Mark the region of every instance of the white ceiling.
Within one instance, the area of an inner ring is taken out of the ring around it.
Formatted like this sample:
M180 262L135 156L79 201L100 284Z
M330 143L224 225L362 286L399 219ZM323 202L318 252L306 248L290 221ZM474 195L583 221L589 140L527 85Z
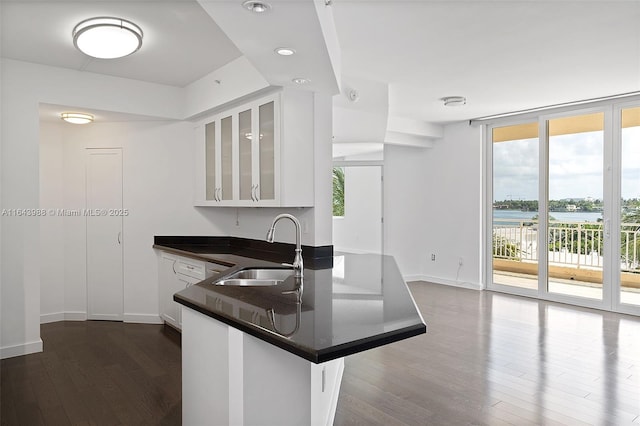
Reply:
M1 12L1 48L3 57L42 64L175 86L183 87L243 55L196 2L189 0L171 0L165 1L143 0L129 1L123 0L91 1L22 0L14 1L0 0ZM140 26L144 31L143 47L133 55L115 60L93 59L83 54L74 47L71 34L75 25L85 19L97 16L113 16L131 20Z
M389 115L439 123L455 121L523 109L640 90L640 1L602 1L390 0L333 0L332 9L341 52L343 75L389 84ZM297 71L312 68L314 53L305 51L309 37L303 31L318 31L317 27L294 21L295 13L287 14L292 31L282 31L282 20L277 21L280 29L268 35L262 25L252 34L244 34L237 47L221 29L235 24L226 20L218 26L196 1L190 0L108 0L104 1L0 0L2 57L183 87L243 54L251 60L259 54L274 61L281 60L272 54L276 35L278 45L303 45L289 65ZM88 17L101 15L127 18L139 24L145 30L144 47L136 54L117 60L91 60L76 50L71 43L71 30L76 23ZM256 65L269 81L281 81L286 70L281 62L276 66ZM459 94L467 98L467 106L445 109L440 98ZM278 1L271 14L284 13L288 6L312 0ZM242 4L242 0L212 0L208 3ZM244 33L253 31L242 22Z
M391 114L433 122L454 121L548 105L640 90L640 1L456 1L376 1L334 0L335 19L342 51L343 71L351 75L390 83L389 102ZM464 107L443 107L441 97L463 95L468 101Z

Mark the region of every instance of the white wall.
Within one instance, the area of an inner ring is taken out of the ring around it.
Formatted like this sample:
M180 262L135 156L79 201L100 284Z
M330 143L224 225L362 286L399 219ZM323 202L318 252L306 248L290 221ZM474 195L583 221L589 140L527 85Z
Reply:
M361 252L382 253L382 184L381 180L382 166L346 166L345 171L345 216L333 218L333 242L335 250L359 253Z
M95 123L90 126L75 126L63 123L41 123L41 156L42 170L40 195L43 208L79 210L85 207L85 148L104 148L121 147L123 151L123 207L129 210L129 215L123 218L124 264L124 321L158 322L158 308L156 255L151 248L154 235L223 235L221 229L230 223L229 214L216 216L210 210L201 214L192 207L193 174L189 173L195 161L191 142L192 127L188 122L150 122ZM42 249L42 272L41 317L43 321L86 318L86 272L85 261L86 239L86 218L73 216L47 217L41 219ZM60 265L62 265L62 278L54 286L45 275L45 267L55 272L54 276L60 277ZM65 301L61 310L59 300L61 295ZM45 285L53 287L45 292Z
M49 103L161 117L180 117L184 108L184 94L180 88L118 78L3 59L1 72L2 112L2 126L1 203L3 209L37 209L40 204L40 162L39 103ZM40 270L41 238L39 218L2 216L2 256L1 295L2 305L0 357L8 357L41 350L40 328L41 278ZM54 260L44 260L45 267L49 267ZM54 305L47 309L56 310Z
M412 280L418 279L473 288L481 288L481 193L481 129L462 123L445 126L444 137L428 149L385 145L385 248L387 254L394 255L405 278ZM436 260L431 262L431 254L436 254ZM464 263L458 266L459 257Z
M124 155L125 191L125 204L130 203L133 214L125 224L125 313L144 319L157 315L157 286L155 256L151 247L153 235L230 235L253 238L263 238L273 218L281 209L212 209L192 207L193 169L193 136L190 122L98 123L69 131L44 124L42 141L54 143L64 136L62 152L65 208L84 208L84 198L75 185L84 181L84 173L79 165L78 152L84 146L123 146ZM184 89L3 59L1 73L2 113L1 122L1 207L7 209L34 209L40 206L40 157L39 102L181 120L187 110ZM40 234L41 220L37 218L2 216L1 322L0 357L4 358L43 350L39 332L41 317L41 268L55 278L45 280L43 311L45 321L60 317L60 307L70 318L81 319L86 309L86 287L83 276L83 267L76 262L84 257L82 223L64 218L64 273L59 270L59 253L52 253L59 230L50 229L52 222L42 221L45 232ZM327 208L330 213L331 157L331 101L319 95L315 105L316 165L316 201L321 204L328 197ZM331 216L321 213L322 209L288 209L306 223L305 244L322 245L331 242ZM61 202L51 191L60 184L58 148L50 147L42 153L54 163L43 166L43 173L59 180L44 185L43 203ZM283 227L278 233L278 241L294 242L294 232ZM64 302L59 298L61 284L64 288ZM326 170L326 182L318 178Z

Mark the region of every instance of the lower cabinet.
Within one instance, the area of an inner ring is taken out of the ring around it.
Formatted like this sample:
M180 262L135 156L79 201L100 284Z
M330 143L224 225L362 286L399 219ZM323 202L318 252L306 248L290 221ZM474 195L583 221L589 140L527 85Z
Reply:
M173 299L173 295L177 292L189 286L204 280L206 276L205 267L205 262L164 253L161 256L159 275L159 294L160 304L159 308L161 319L167 324L179 330L182 328L182 322L180 306Z

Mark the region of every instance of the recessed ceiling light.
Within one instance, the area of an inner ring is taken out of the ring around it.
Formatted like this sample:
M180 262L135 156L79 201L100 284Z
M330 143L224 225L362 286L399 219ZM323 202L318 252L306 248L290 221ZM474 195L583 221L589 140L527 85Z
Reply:
M305 78L296 78L292 79L292 81L297 84L302 85L310 83L310 80Z
M143 33L140 27L129 21L120 18L108 17L97 17L85 20L76 25L72 31L73 43L79 50L86 54L95 58L104 59L112 59L127 56L138 50L142 44Z
M65 112L61 113L61 119L67 122L74 124L85 124L93 122L94 116L90 114L83 113L69 112Z
M451 97L446 97L442 98L442 101L444 101L444 105L452 107L457 106L461 106L466 104L466 98L461 96L449 96Z
M290 56L295 54L296 52L294 49L286 47L280 47L275 49L275 53L282 56Z
M248 0L242 3L242 5L247 9L255 13L263 13L268 11L271 9L271 5L265 2L258 1L254 0Z

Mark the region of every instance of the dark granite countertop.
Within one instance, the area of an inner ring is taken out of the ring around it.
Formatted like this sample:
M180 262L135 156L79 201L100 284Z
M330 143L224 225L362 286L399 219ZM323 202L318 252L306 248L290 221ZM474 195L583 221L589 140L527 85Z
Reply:
M278 286L245 288L220 286L213 284L240 269L248 267L278 267L281 261L292 261L273 257L274 262L251 256L245 257L232 250L199 247L192 253L186 245L180 247L156 240L154 247L181 255L188 255L229 265L229 269L220 276L207 279L175 294L173 299L179 303L315 363L321 363L425 333L426 327L393 257L373 254L334 254L331 258L332 267L305 268L304 273L302 303L298 303L295 294L281 294L296 287L295 278L291 277Z
M269 261L279 263L293 261L295 244L275 242L270 244L266 241L235 237L195 236L155 236L154 241L154 247L163 250L184 256L207 261L212 261L225 264L225 262L231 266L240 261L238 257ZM333 260L333 246L306 246L302 245L305 268L330 268Z

